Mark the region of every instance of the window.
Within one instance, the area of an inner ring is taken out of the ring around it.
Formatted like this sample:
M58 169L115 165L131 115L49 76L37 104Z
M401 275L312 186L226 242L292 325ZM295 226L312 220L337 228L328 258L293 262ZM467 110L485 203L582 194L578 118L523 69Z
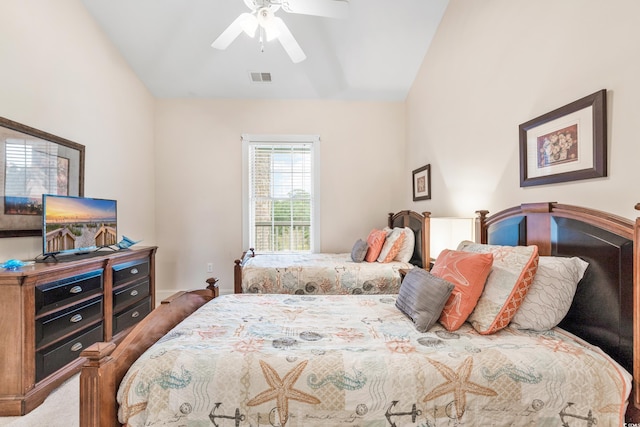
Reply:
M315 135L292 135L278 136L256 135L243 135L243 240L246 248L252 247L258 252L317 252L319 248L318 227L319 196L317 175L319 159L319 137Z
M60 155L59 145L48 141L35 139L21 139L7 138L5 142L5 178L4 182L5 212L18 215L37 215L42 213L41 208L42 194L52 194L67 195L69 191L68 185L69 167L69 159Z

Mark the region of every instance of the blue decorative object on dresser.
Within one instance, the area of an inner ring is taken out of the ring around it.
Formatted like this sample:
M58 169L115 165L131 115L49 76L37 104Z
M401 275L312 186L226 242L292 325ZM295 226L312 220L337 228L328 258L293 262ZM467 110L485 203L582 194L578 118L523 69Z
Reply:
M116 244L119 249L126 249L140 242L142 240L135 241L123 235L122 240Z
M30 265L30 263L29 263L14 259L9 259L1 265L0 266L2 268L9 271L16 271L25 266Z

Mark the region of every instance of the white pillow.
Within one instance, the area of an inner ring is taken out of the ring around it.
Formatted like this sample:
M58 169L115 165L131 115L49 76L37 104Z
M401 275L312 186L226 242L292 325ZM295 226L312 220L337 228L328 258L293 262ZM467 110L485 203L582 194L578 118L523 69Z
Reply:
M395 260L401 262L409 263L414 253L415 239L415 235L413 230L408 227L404 228L405 237L403 241L399 251L395 257Z
M520 329L526 329L538 331L546 331L556 326L566 315L569 310L579 282L588 266L588 263L579 258L541 256L534 280L522 304L511 321L511 326Z

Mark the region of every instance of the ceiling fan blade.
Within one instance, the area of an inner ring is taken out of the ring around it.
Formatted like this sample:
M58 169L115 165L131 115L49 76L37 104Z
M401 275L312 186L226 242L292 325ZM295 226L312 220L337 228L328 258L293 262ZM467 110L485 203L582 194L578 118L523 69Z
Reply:
M254 37L258 23L256 17L250 13L243 13L231 23L212 44L211 46L217 49L223 50L227 48L243 31L251 37Z
M278 34L277 38L294 63L298 63L307 58L305 54L282 19L278 17L274 17L273 21L273 25Z
M282 8L287 12L291 13L311 15L343 19L348 16L348 2L345 0L284 0L282 3Z

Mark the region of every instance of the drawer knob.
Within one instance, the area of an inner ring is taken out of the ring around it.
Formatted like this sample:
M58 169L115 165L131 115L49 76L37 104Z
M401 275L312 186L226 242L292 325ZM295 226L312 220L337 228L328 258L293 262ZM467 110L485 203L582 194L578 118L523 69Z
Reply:
M133 275L138 273L139 271L138 269L134 267L134 269L133 267L130 271L130 273Z
M131 316L132 318L136 318L139 317L140 313L138 311L134 311L136 312L133 312Z
M82 287L80 286L74 286L68 291L72 294L77 294L82 292Z
M131 291L130 295L133 296L137 296L139 292L138 291L134 289L134 290Z
M73 352L76 352L82 349L83 347L82 343L78 342L73 345L70 350Z
M81 314L76 314L70 318L70 322L75 323L80 322L83 318Z

